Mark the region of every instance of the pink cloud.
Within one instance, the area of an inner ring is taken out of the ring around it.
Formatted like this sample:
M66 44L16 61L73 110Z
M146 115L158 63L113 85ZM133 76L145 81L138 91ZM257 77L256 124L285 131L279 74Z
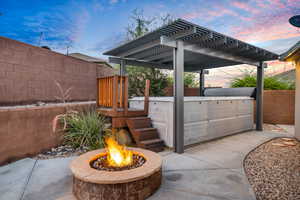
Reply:
M201 17L201 20L210 21L214 19L215 18L225 16L230 16L238 18L241 20L246 21L251 21L251 17L245 17L242 12L242 14L232 8L238 8L252 14L257 14L261 11L260 10L256 8L249 5L249 4L237 1L233 1L235 2L232 2L231 7L226 7L223 5L215 5L210 9L205 8L201 7L199 8L195 11L183 14L181 17L187 20L200 19Z
M251 22L252 18L250 17L239 16L240 19L244 21Z
M259 13L259 10L254 7L252 7L248 4L243 2L237 1L233 1L232 4L234 6L237 8L241 9L250 13L255 14Z
M300 0L287 0L287 5L290 6L299 6L300 2Z
M73 41L78 41L82 35L90 18L90 15L88 11L84 9L83 9L76 19L75 23L74 24L74 30L70 36L69 37L70 40Z
M283 9L287 7L288 6L299 6L300 0L284 0L286 1L278 0L255 0L253 1L257 4L256 5L262 8L277 9Z
M256 5L260 7L261 8L268 8L269 6L269 4L265 1L259 0L255 0Z
M188 20L199 19L205 23L209 23L214 20L214 21L221 20L219 17L225 16L233 19L227 22L228 34L248 42L261 42L280 39L285 39L300 36L300 32L289 24L288 20L291 16L295 15L297 10L300 6L300 0L279 0L250 0L246 2L235 0L230 2L232 4L227 7L227 6L220 4L210 9L206 7L199 7L197 11L184 14L182 17Z
M218 17L226 15L234 16L237 17L238 15L238 14L231 10L223 7L219 7L221 8L216 10L207 11L208 16L212 18L214 17Z
M236 37L242 40L250 42L258 42L274 40L279 39L283 39L300 36L300 32L295 28L291 26L288 22L290 15L289 13L284 13L278 16L272 16L266 17L263 19L255 21L250 25L252 26L244 27L233 27L231 31L234 35ZM261 16L256 17L261 19Z
M181 16L183 18L187 20L190 20L195 19L201 16L202 16L202 14L198 12L192 12L190 13L186 13Z
M280 8L284 8L287 6L280 0L268 0L271 5L274 5Z
M190 20L198 18L202 18L207 21L211 20L216 17L220 17L223 16L228 15L236 17L240 16L234 11L219 5L220 6L215 6L214 10L204 10L200 9L196 11L189 13L187 13L181 16L183 18L187 20Z

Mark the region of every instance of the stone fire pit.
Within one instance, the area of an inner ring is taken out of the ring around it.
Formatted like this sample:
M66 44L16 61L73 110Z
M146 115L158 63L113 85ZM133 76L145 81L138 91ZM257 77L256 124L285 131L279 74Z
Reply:
M90 200L99 199L108 200L106 199L114 200L125 199L123 200L145 199L151 195L160 187L162 172L161 173L162 161L160 155L154 152L138 148L127 148L141 155L147 160L142 166L133 169L118 171L110 171L98 170L91 167L90 163L97 155L105 153L105 149L97 150L86 153L73 160L70 166L73 176L73 193L78 200Z

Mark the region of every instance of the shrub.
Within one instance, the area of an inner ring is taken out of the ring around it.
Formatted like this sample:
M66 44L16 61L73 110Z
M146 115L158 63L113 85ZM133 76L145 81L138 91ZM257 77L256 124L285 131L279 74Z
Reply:
M79 112L75 111L70 111L65 114L58 117L64 124L64 143L70 145L74 148L87 147L91 150L101 148L103 147L103 138L106 120L103 116L98 114L95 110L90 110L84 111Z
M295 87L294 83L291 83L280 79L275 77L265 77L264 80L264 89L267 90L291 90L295 89ZM245 74L242 78L235 78L231 83L231 87L235 88L238 87L256 87L256 75L249 74Z

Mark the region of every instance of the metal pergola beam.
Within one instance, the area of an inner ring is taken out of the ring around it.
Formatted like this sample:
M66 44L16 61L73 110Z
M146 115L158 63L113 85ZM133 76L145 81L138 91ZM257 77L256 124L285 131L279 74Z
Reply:
M203 48L197 45L192 44L184 43L184 50L189 51L195 53L197 53L208 56L221 59L228 60L245 64L247 64L255 66L259 66L259 62L248 59L243 57L237 56L223 52L214 49L204 48ZM167 46L175 48L176 46L176 40L174 40L165 36L161 36L160 43L161 41L161 45Z
M108 60L110 63L119 64L121 65L122 62L120 61L123 61L123 65L138 66L144 67L155 68L166 69L171 70L173 69L173 65L171 64L163 64L151 62L134 60L128 59L126 58L110 57L109 56ZM184 67L184 71L189 72L197 72L200 70L197 68L193 68L195 67L191 66L188 65ZM211 69L208 67L203 67L203 69L207 69ZM205 74L207 74L207 70L205 72ZM211 68L213 68L212 66Z
M157 47L155 46L159 46L160 42L159 38L158 40L154 40L148 43L144 44L132 49L125 52L119 55L121 57L127 57L134 54L141 52L150 48Z
M181 39L183 38L191 35L197 33L197 31L196 27L190 27L192 28L182 31L170 36L170 38L174 39L176 40Z
M121 64L123 62L125 65L138 66L146 67L155 68L157 67L163 69L172 69L172 66L170 65L161 64L157 63L148 62L144 61L134 60L123 58L113 57L109 57L108 59L110 63L119 64Z
M172 52L168 51L157 55L152 56L147 58L147 60L151 61L163 59L167 57L172 57Z
M194 39L193 42L197 43L201 43L206 41L209 40L213 39L213 33L211 32L209 32L205 34L200 37L197 37L197 39Z

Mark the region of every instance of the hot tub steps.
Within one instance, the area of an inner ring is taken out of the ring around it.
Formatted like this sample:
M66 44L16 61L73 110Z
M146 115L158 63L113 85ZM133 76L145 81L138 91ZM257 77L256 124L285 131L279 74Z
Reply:
M137 117L133 118L128 118L126 121L128 127L135 141L138 146L139 147L151 150L156 152L163 151L164 147L164 142L159 137L159 135L157 129L152 127L151 119L148 117Z
M141 143L140 147L151 150L156 152L160 152L164 150L164 141L158 138L157 139L147 140L141 141Z
M159 138L158 133L156 128L142 128L140 129L135 129L135 131L139 141L150 140L154 139Z

